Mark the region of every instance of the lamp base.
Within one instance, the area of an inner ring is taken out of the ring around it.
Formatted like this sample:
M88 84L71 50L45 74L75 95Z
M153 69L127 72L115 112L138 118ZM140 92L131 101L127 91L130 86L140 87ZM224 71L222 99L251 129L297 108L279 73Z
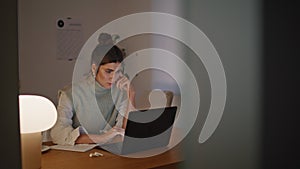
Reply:
M41 132L35 132L37 133L33 133L21 134L21 146L22 164L22 168L25 169L40 169L41 167L41 153L42 137Z

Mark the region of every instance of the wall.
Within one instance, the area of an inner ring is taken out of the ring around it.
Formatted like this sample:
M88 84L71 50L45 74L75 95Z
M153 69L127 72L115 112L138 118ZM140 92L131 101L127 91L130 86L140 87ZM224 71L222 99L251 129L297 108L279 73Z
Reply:
M85 42L95 31L108 22L125 15L136 12L149 11L150 8L149 1L143 1L143 2L131 0L125 2L120 0L101 1L93 0L84 1L76 0L56 0L48 1L31 0L27 1L19 1L19 54L20 92L23 94L36 94L43 95L49 98L55 103L57 103L57 91L65 85L71 83L73 70L75 61L56 60L56 20L59 18L71 17L76 19L80 19L83 25L83 38ZM147 43L145 38L142 43L127 44L123 46L127 48L129 54L132 46L139 48L140 44Z
M84 2L78 1L55 1L43 2L34 0L28 1L20 1L19 6L19 42L20 58L19 62L20 66L20 92L23 94L36 94L43 95L49 98L56 104L57 102L57 91L65 85L71 83L72 79L73 70L76 60L69 61L67 60L58 60L56 55L57 47L57 41L56 22L58 18L63 18L70 17L81 20L82 25L83 39L84 43L94 32L107 23L122 16L137 12L154 11L168 12L179 15L181 12L178 3L172 3L171 7L168 3L151 3L151 1L144 1L132 0L124 2L119 0L105 1L88 1ZM138 107L145 107L144 103L149 102L147 97L152 88L157 88L174 91L175 94L179 94L178 88L171 77L162 71L154 70L147 70L138 78L132 80L137 91L137 103ZM136 51L147 48L154 47L166 48L172 51L180 51L176 42L162 37L150 35L139 35L126 39L118 44L125 48L128 55ZM164 84L160 79L164 77Z

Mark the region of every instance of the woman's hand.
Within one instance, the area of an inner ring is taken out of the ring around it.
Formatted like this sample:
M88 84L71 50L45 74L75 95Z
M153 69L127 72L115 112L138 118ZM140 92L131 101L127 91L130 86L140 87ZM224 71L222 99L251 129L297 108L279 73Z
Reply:
M86 134L80 135L76 141L77 144L87 144L96 143L103 144L108 142L114 138L115 136L120 135L124 136L125 132L125 129L115 126L106 132L100 135L92 134Z
M107 132L105 133L109 133L114 136L119 135L120 135L124 136L125 132L125 129L120 127L115 126L112 128Z
M116 87L120 89L121 90L125 90L127 93L127 95L129 99L131 106L135 107L135 91L133 85L131 85L130 80L125 75L121 74L119 77L119 78L116 82Z
M128 115L129 112L135 110L135 91L133 85L131 85L129 80L126 76L122 74L116 82L116 87L127 92L127 96L129 101L128 103L126 112L124 117L123 120L122 128L126 128L127 123Z
M116 87L122 90L124 90L128 91L130 87L130 82L128 78L126 78L128 77L122 74L121 73L116 81Z

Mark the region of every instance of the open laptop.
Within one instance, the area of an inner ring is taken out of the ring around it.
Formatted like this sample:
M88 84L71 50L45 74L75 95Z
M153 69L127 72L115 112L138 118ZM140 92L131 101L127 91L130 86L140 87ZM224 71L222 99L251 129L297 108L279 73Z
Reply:
M164 147L169 144L172 128L175 118L177 107L175 106L173 107L168 107L151 109L145 110L133 111L129 113L127 124L124 137L121 140L123 141L102 145L100 146L101 148L116 154L124 155L127 154L139 152L160 147Z

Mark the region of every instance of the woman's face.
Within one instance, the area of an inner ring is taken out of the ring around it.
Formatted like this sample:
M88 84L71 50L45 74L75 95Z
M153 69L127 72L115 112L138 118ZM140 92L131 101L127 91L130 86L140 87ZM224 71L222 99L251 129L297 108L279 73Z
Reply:
M103 87L107 89L111 88L111 87L114 82L113 81L115 75L121 72L119 68L120 64L119 62L116 63L108 63L100 66L97 74L95 78L96 81Z

